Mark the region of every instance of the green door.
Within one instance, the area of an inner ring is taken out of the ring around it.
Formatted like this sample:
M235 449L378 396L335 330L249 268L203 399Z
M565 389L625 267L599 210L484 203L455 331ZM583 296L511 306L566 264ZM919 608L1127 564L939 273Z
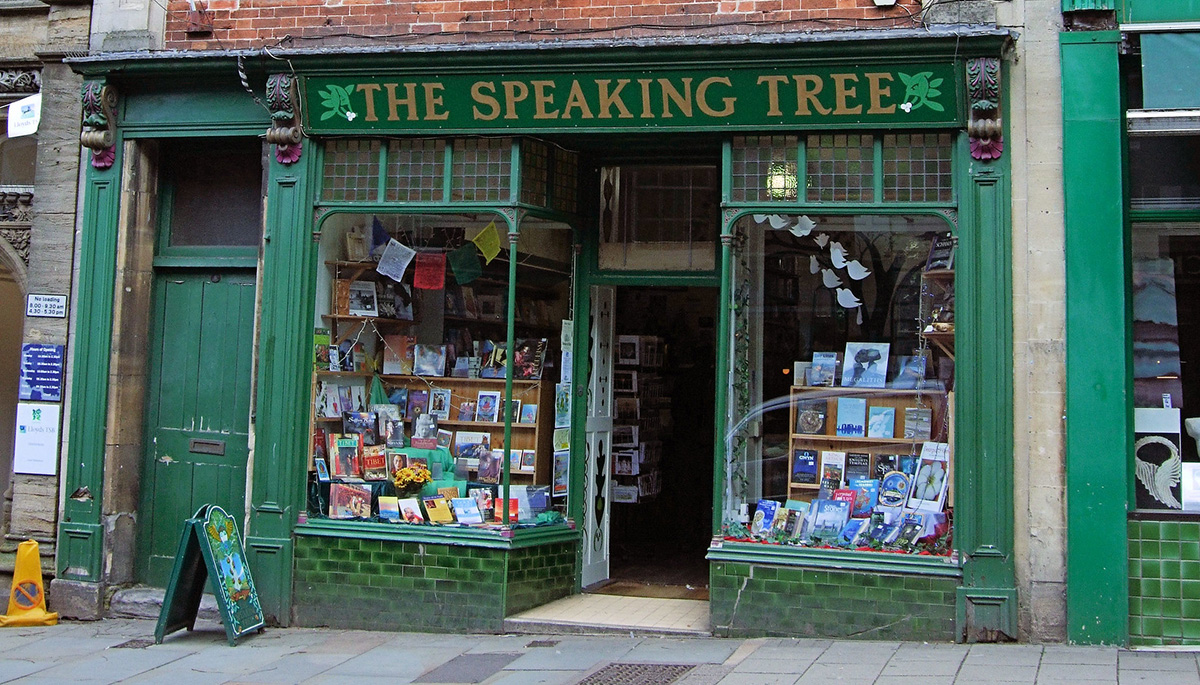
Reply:
M241 525L244 519L255 295L255 272L200 269L156 273L146 396L146 424L139 539L141 582L163 588L172 569L182 523L205 503L219 504Z

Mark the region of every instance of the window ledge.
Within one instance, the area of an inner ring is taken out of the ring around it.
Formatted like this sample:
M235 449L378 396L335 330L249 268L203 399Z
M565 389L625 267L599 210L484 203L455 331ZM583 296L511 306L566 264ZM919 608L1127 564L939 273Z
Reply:
M895 554L832 549L793 547L788 546L720 541L710 547L706 558L711 561L722 561L804 567L825 570L886 572L962 578L962 568L948 557Z
M380 523L367 521L338 521L322 519L311 519L305 523L296 526L294 533L305 536L370 539L400 542L410 542L499 549L518 549L549 544L578 541L581 534L569 523L510 529L485 529L456 526L446 526Z
M1140 521L1179 521L1200 522L1200 511L1159 510L1147 509L1141 509L1128 512L1128 519Z

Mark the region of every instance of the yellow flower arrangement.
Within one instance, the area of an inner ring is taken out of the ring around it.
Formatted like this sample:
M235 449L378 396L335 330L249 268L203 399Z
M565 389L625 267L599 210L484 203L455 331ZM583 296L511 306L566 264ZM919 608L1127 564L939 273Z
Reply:
M397 470L392 474L392 479L396 489L402 492L413 492L421 488L432 480L432 476L429 469L419 464L415 464Z

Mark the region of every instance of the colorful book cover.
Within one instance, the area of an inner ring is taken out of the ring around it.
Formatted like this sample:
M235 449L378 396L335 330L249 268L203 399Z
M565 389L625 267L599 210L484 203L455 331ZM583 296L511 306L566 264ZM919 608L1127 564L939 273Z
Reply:
M387 458L385 452L386 448L384 445L364 446L363 457L363 476L365 480L389 480Z
M371 518L371 490L369 486L358 484L331 483L330 488L329 511L329 518L336 519Z
M869 517L877 504L880 487L880 481L875 479L855 479L847 481L848 486L854 490L856 495L852 510L851 516L855 518Z
M403 521L407 523L422 523L426 521L419 501L415 498L398 499L398 507Z
M461 496L462 494L457 486L438 487L436 492L448 501Z
M380 496L378 499L379 513L379 517L384 520L391 521L400 521L399 501L397 497L391 496Z
M459 430L455 434L452 453L456 458L479 459L486 454L490 455L491 448L490 443L491 437L490 433L485 432L463 431Z
M813 524L809 530L810 537L819 539L827 544L835 542L849 519L850 507L848 502L829 499L822 499L814 502L810 515Z
M926 442L922 448L918 469L910 491L907 508L917 510L942 511L949 481L949 448L946 443Z
M442 345L429 345L417 344L414 348L414 358L413 369L415 374L419 376L431 376L440 377L445 376L446 354L446 347Z
M846 453L839 451L820 451L820 470L822 485L826 479L832 479L835 484L834 489L840 489L844 480Z
M835 501L845 502L852 507L856 500L857 494L854 489L846 488L840 488L833 491L831 499Z
M408 392L408 388L404 387L399 387L392 390L388 397L388 401L398 408L401 420L407 417Z
M429 398L429 390L411 389L408 393L407 401L406 416L410 420L414 420L421 415L426 414L428 410Z
M826 434L827 400L808 400L798 402L796 409L796 431L805 434Z
M783 534L789 539L795 539L801 529L805 514L805 512L793 509L783 509L785 520L782 529Z
M890 347L890 343L847 342L842 373L842 387L885 388Z
M474 421L476 414L476 403L473 401L464 401L459 404L456 420L461 421Z
M844 477L844 481L848 483L853 479L863 479L870 478L871 474L871 465L870 454L858 452L848 452L846 458L846 463Z
M358 478L362 477L361 456L363 446L361 436L356 434L351 435L335 434L329 434L330 447L328 451L331 462L331 474L333 478Z
M364 445L370 446L378 444L376 429L376 415L371 412L343 412L343 434L361 434Z
M872 478L880 480L888 473L897 470L898 462L898 455L892 454L876 454L873 458L873 471Z
M329 357L329 348L331 344L331 334L330 329L318 327L314 329L314 368L320 370L330 370Z
M907 500L911 484L911 479L909 475L897 470L886 474L881 481L878 499L879 505L890 507L903 506Z
M491 519L493 514L495 497L494 488L485 486L486 487L468 487L468 494L476 503L478 509L485 520Z
M509 498L509 523L516 523L519 518L519 500L515 498ZM494 515L495 522L502 522L503 517L502 504L497 497L495 502Z
M477 479L480 483L491 484L499 484L502 471L502 461L504 457L503 450L488 450L480 452Z
M438 433L438 418L432 414L425 413L417 416L413 423L413 428L411 442L412 447L420 449L437 449Z
M538 339L530 339L518 340L512 355L514 364L513 375L515 379L532 380L537 380L541 379L547 345L547 339L542 338Z
M798 449L793 451L793 462L791 480L792 485L813 485L818 484L817 467L817 450Z
M498 415L498 421L502 422L506 420L505 416L506 412L511 416L512 423L519 423L522 400L512 400L511 404L507 401L501 398L501 409Z
M480 391L477 397L476 414L476 421L483 422L496 422L499 416L500 394L498 391Z
M751 535L758 535L766 534L770 529L773 524L776 512L779 506L778 503L772 500L763 499L758 501L755 513L752 520L751 527Z
M409 336L390 334L383 337L382 373L386 375L413 375L413 370L415 337Z
M314 461L314 466L318 481L321 482L328 482L331 480L326 459L324 458L316 458Z
M809 374L808 385L813 386L833 386L835 381L838 361L838 352L814 352Z
M507 347L505 342L497 342L485 339L482 346L482 356L481 378L506 378Z
M552 496L562 496L567 494L568 490L569 468L569 451L562 450L558 450L553 453Z
M904 416L905 420L904 427L904 439L909 440L922 441L931 439L932 433L932 410L927 408L919 408L911 407L905 409Z
M445 497L439 494L422 498L422 502L429 520L435 523L451 523L455 521L454 516Z
M482 524L484 521L482 513L475 499L470 497L462 498L457 497L450 500L453 512L459 523L466 524Z
M555 385L555 401L554 405L555 415L554 428L568 428L570 425L571 401L571 385L568 383L559 383Z
M875 406L871 406L868 412L867 437L874 438L887 438L889 439L894 437L895 407Z
M536 421L538 410L538 404L524 404L521 409L519 422L523 424L531 424L536 423Z
M837 399L837 424L836 435L840 437L865 437L866 410L867 410L866 400L861 398L841 397Z
M859 536L864 526L869 526L869 521L861 518L852 518L845 526L839 535L838 542L840 546L852 547L856 545Z
M319 417L326 418L337 418L341 416L341 404L338 389L338 387L323 381L317 381L316 413Z
M536 453L535 450L527 449L525 450L521 450L520 467L522 471L529 471L531 472L535 470Z
M452 442L454 433L451 431L439 428L437 434L437 447L448 449L452 446Z
M449 420L450 416L451 400L452 394L450 389L444 388L433 388L430 392L429 406L428 412L436 417L440 420Z

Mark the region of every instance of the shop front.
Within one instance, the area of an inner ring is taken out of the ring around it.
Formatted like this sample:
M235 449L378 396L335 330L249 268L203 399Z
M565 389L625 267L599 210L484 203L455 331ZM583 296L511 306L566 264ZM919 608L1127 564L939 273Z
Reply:
M264 610L282 624L498 632L508 616L571 594L638 584L706 588L715 635L844 635L941 640L1016 638L1012 529L1012 380L1008 162L1002 142L1004 32L982 30L934 37L677 47L287 55L290 72L257 55L215 54L186 61L136 54L79 59L93 98L77 314L80 330L107 331L76 344L73 414L57 585L83 595L132 581L162 586L173 557L173 526L202 504L216 501L241 520ZM241 88L238 70L265 87L265 99Z

